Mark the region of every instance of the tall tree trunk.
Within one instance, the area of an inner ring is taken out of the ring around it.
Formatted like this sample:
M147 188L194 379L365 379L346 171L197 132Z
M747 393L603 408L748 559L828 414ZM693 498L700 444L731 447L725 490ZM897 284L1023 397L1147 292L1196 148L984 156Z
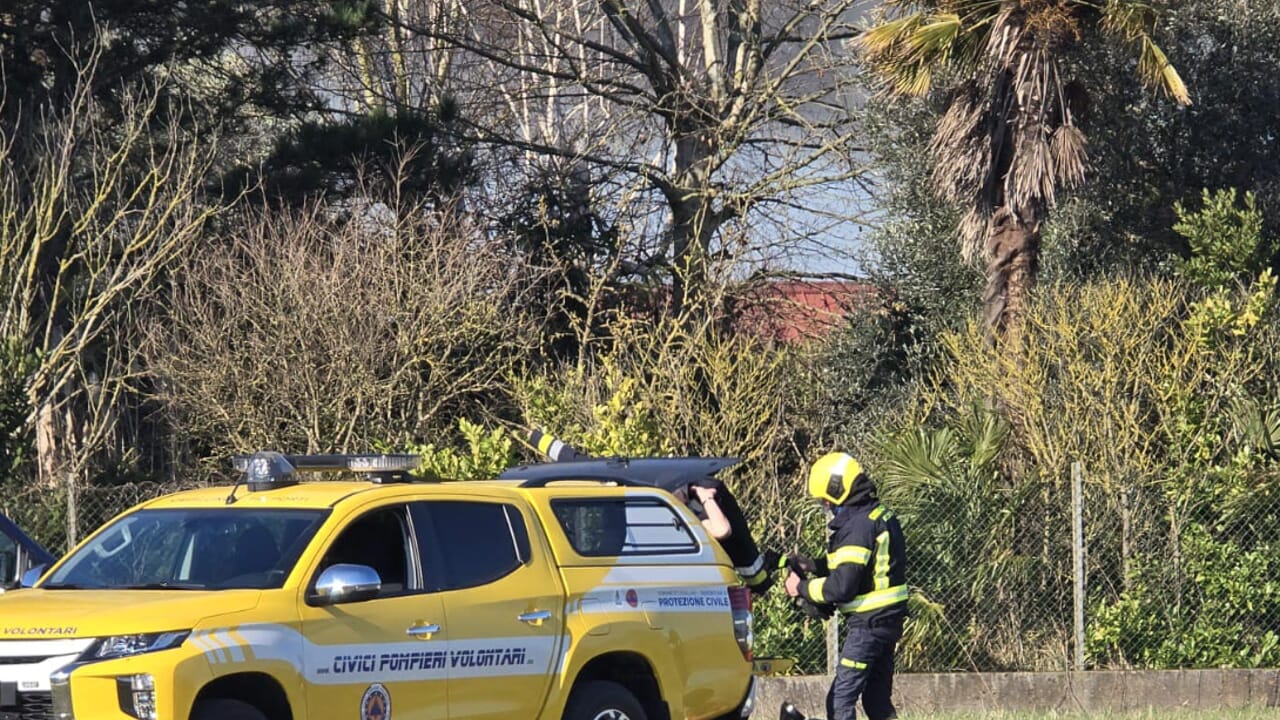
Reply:
M700 307L707 295L708 257L711 242L723 221L713 207L710 182L711 145L694 130L682 134L675 142L675 157L676 177L679 196L669 199L670 208L673 257L672 311L678 316L686 316L695 324L705 308Z
M1032 289L1036 283L1041 238L1038 217L1029 224L1022 222L1006 207L1002 207L993 215L987 247L986 287L984 293L984 320L988 342L992 344L1019 340Z
M49 211L58 212L59 224L50 235L41 242L34 261L36 288L30 303L30 324L27 332L31 349L46 356L54 352L66 338L67 329L71 324L71 311L64 297L66 290L63 286L71 272L64 271L63 264L71 250L72 223L67 211L67 197L51 197ZM37 409L36 422L36 444L37 476L42 486L53 487L60 482L68 458L67 447L74 442L71 425L60 423L58 416L59 407L67 392L66 388L50 387L51 380L31 381L28 391L30 406Z
M59 408L56 398L46 398L37 413L35 426L37 481L40 486L46 488L56 488L70 477L81 440L80 434L83 423L76 410L69 406Z

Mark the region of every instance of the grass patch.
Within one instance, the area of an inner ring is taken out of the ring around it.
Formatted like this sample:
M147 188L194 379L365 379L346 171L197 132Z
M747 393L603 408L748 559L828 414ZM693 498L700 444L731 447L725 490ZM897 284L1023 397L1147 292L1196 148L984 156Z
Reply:
M1253 709L1215 710L1173 710L1151 709L1143 711L1116 713L1101 712L1097 713L1055 711L1043 712L1011 712L1007 711L944 713L926 715L910 714L920 720L1264 720L1275 720L1280 717L1280 709Z

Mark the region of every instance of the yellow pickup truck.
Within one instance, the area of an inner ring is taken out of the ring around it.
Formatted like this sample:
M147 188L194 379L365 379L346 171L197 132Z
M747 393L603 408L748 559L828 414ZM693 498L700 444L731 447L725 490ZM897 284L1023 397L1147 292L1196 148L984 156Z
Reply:
M688 510L644 475L705 471L703 459L551 465L512 469L504 480L460 483L415 481L406 471L418 463L413 456L296 456L262 452L236 460L245 477L236 486L187 491L146 502L105 525L45 572L32 589L0 596L0 720L277 720L326 719L655 720L747 717L754 703L750 599L727 558ZM304 472L364 473L358 480L299 482Z

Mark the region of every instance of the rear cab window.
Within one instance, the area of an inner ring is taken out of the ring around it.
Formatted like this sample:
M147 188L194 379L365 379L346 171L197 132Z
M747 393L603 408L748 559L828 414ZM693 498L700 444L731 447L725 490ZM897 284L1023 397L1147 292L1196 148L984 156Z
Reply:
M612 557L696 554L701 551L700 545L684 520L670 505L655 497L599 497L595 498L564 498L551 500L551 507L555 517L575 552L584 557Z

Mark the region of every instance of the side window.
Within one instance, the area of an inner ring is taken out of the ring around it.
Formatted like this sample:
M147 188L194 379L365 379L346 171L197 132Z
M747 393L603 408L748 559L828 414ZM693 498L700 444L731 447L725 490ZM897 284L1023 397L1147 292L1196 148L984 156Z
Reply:
M528 532L521 513L514 506L498 503L441 500L413 503L412 511L422 553L429 567L438 565L444 569L443 577L432 579L429 571L427 585L429 589L448 590L480 586L493 582L511 573L530 560L531 552Z
M18 549L15 540L0 531L0 588L11 588L16 586L19 574L17 564Z
M328 549L320 565L320 572L333 565L346 563L365 565L375 569L382 581L382 596L399 594L417 588L406 515L404 506L392 506L371 511L356 519L343 530Z
M694 553L699 551L698 543L684 522L670 506L655 498L594 498L553 500L551 508L577 554L589 557Z

